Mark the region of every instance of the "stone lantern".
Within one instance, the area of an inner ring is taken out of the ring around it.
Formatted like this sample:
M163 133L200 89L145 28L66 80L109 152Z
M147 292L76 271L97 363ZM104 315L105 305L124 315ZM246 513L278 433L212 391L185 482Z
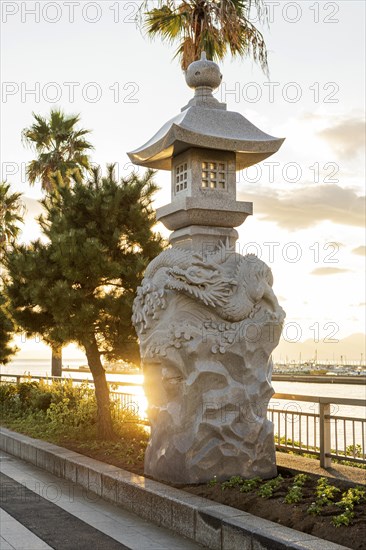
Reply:
M141 166L171 171L171 203L158 209L157 218L171 231L169 248L150 263L134 303L133 321L139 338L151 424L151 435L145 458L145 473L158 479L176 483L202 483L214 477L225 479L233 475L270 477L276 473L273 426L266 418L267 404L273 392L270 379L272 368L271 353L278 343L285 315L272 290L272 271L254 255L241 256L235 252L236 230L252 212L252 203L236 201L236 172L266 159L279 149L284 140L263 133L239 113L228 111L225 105L213 97L213 90L220 85L222 78L219 67L203 54L201 60L191 63L186 72L187 85L195 90L194 96L178 115L169 121L144 145L128 154L133 163Z

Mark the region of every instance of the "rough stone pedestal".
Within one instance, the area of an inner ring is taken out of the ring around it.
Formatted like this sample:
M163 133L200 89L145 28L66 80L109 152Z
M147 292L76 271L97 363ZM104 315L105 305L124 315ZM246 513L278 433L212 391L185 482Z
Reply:
M151 423L151 436L145 459L145 473L157 479L177 483L202 483L216 476L220 481L236 474L248 478L257 476L268 478L276 475L273 424L266 419L267 404L273 393L271 382L272 363L270 357L279 340L284 314L273 292L271 270L253 254L245 257L235 254L235 248L222 244L205 254L186 248L173 247L159 255L149 266L135 301L133 319L139 336L145 379L145 389L149 404L148 412Z

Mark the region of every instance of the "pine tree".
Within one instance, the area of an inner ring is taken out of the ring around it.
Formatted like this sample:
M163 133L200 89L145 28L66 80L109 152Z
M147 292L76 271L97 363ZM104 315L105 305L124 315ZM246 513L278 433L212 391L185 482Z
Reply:
M33 243L31 249L18 248L9 258L8 267L12 280L9 286L9 294L14 302L16 296L25 296L28 301L27 307L19 301L16 306L22 314L38 315L40 325L51 316L53 323L49 338L63 342L75 342L84 348L95 385L98 413L98 431L101 438L113 437L108 387L101 358L138 359L138 349L136 337L131 321L133 299L147 264L162 250L164 245L161 237L152 231L156 219L151 200L157 188L153 180L153 171L148 171L141 179L135 174L119 183L115 178L113 166L109 166L107 176L102 178L98 170L94 170L91 179L84 183L76 182L73 188L61 188L58 197L44 199L45 214L39 221L49 243ZM36 255L38 261L24 259L27 253Z
M11 346L11 342L13 334L14 327L6 308L6 301L0 290L0 365L5 364L10 360L12 356L17 350L16 348Z
M43 341L51 347L53 359L59 350L61 356L62 346L68 342L58 338L55 321L50 309L52 305L48 297L59 276L57 269L50 257L51 248L47 245L38 240L29 245L17 244L7 253L5 260L7 271L7 278L5 289L12 317L18 326L24 330L27 336L41 335ZM62 372L53 368L52 375L61 376Z

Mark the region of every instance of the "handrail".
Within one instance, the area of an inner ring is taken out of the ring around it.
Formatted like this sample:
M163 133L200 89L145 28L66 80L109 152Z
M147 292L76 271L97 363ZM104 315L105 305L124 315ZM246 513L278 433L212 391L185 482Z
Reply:
M366 399L338 398L340 397L313 396L298 394L276 393L271 397L271 400L275 399L299 401L323 404L330 404L345 405L365 407L366 409ZM29 378L37 380L70 380L77 383L88 382L86 383L94 384L93 379L87 378L58 377L52 376L45 376L22 374L0 374L0 382L2 378L15 378L17 381L24 378ZM119 386L134 387L141 387L144 385L140 383L116 380L107 380L107 383L111 385L118 384Z
M88 382L86 383L94 384L93 379L87 378L58 377L58 376L45 376L22 374L8 374L0 374L0 382L3 377L6 378L14 378L18 381L22 379L43 380L57 380L64 381L70 380L77 383ZM107 383L112 385L117 384L121 386L136 387L142 387L142 383L131 382L127 382L115 380L107 380ZM114 374L113 372L109 374Z
M366 399L339 398L337 397L314 396L277 393L275 393L271 399L275 398L285 400L292 400L308 402L316 403L321 404L333 404L344 405L361 406L366 407Z

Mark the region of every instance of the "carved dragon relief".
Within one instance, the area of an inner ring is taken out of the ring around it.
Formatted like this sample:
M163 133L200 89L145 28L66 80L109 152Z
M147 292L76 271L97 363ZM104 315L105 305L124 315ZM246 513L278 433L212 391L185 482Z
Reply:
M262 306L262 315L266 314L269 319L281 322L284 317L284 313L277 300L272 288L273 278L270 268L253 254L241 256L226 243L220 245L214 253L206 257L201 254L178 248L172 248L165 251L152 261L146 270L145 277L135 299L132 320L140 337L160 318L160 312L166 309L169 292L182 293L205 306L223 320L233 324L253 317ZM236 328L230 325L230 329Z
M270 477L276 473L272 424L266 418L266 406L273 392L270 380L272 365L270 356L279 339L285 314L279 305L272 288L273 278L270 268L254 255L240 256L227 243L219 245L212 254L206 255L176 247L166 250L151 262L146 270L144 279L135 299L132 318L139 338L145 378L145 389L149 404L148 412L151 423L151 435L145 457L145 473L158 479L179 483L193 483L206 481L215 475L224 480L233 475ZM205 413L207 402L213 406L211 412ZM261 413L257 411L258 399L263 406ZM250 332L253 328L255 338L251 337ZM245 415L238 414L245 409Z

